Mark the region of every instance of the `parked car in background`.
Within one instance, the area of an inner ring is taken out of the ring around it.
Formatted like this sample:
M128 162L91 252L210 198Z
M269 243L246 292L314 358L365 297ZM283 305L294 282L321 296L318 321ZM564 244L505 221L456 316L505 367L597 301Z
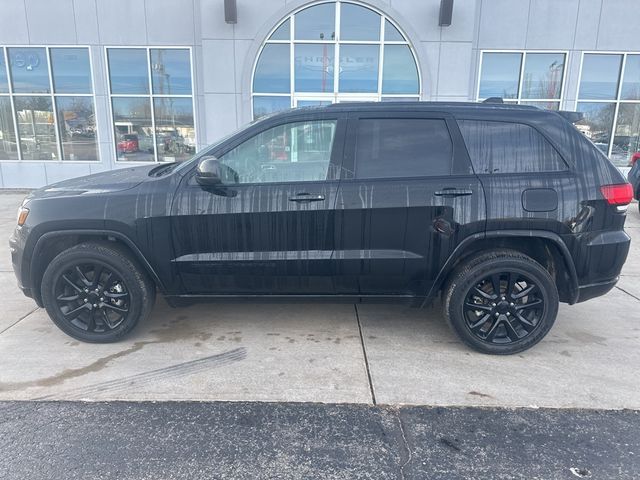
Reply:
M616 284L631 242L623 228L633 190L616 167L561 114L529 106L455 103L387 102L303 108L269 116L206 149L189 161L116 170L65 181L34 191L23 201L11 243L12 263L22 290L46 310L57 326L72 337L88 342L112 342L124 337L151 312L157 289L172 306L186 300L231 297L250 299L285 297L352 300L357 302L404 301L421 307L440 296L448 323L463 342L482 353L513 354L534 346L549 332L557 317L559 302L574 304L607 293Z
M631 156L629 164L631 166L631 170L628 173L628 180L633 188L634 197L636 200L640 200L640 162L637 160L640 160L640 152L636 152Z
M118 152L123 153L136 153L139 149L138 135L134 134L124 134L118 142L117 147Z

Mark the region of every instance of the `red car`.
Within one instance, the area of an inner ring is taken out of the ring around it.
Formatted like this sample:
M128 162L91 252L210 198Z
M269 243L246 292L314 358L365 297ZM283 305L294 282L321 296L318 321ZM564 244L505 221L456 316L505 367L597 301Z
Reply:
M640 159L640 150L639 152L635 152L631 157L630 159L629 166L634 166L635 162Z
M119 152L126 153L133 153L138 151L139 149L138 136L134 134L124 134L120 140L117 144L117 148Z

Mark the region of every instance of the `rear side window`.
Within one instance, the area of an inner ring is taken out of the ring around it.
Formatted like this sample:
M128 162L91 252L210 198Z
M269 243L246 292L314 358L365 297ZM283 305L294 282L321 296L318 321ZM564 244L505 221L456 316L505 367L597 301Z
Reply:
M355 178L415 177L428 176L449 175L451 171L452 155L452 141L445 121L441 119L383 119L359 119L356 143L355 166Z
M528 173L562 171L567 169L566 164L552 145L537 130L525 124L489 121L462 120L458 122L474 168L476 173Z

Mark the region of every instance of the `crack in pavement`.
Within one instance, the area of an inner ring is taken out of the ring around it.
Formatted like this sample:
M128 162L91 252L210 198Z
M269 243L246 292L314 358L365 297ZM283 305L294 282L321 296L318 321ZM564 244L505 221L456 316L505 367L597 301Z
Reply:
M401 410L400 408L394 408L395 414L398 421L399 427L401 433L403 444L406 450L407 457L404 463L400 464L400 473L401 479L405 480L405 469L408 464L412 461L412 452L409 446L404 427L400 414Z

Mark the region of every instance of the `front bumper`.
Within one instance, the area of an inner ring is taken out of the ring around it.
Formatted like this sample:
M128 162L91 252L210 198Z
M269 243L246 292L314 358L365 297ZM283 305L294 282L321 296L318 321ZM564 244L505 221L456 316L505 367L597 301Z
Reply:
M33 292L31 288L24 283L23 278L24 243L24 242L18 226L9 240L9 245L11 256L13 269L17 280L18 286L23 293L28 297L33 298Z

